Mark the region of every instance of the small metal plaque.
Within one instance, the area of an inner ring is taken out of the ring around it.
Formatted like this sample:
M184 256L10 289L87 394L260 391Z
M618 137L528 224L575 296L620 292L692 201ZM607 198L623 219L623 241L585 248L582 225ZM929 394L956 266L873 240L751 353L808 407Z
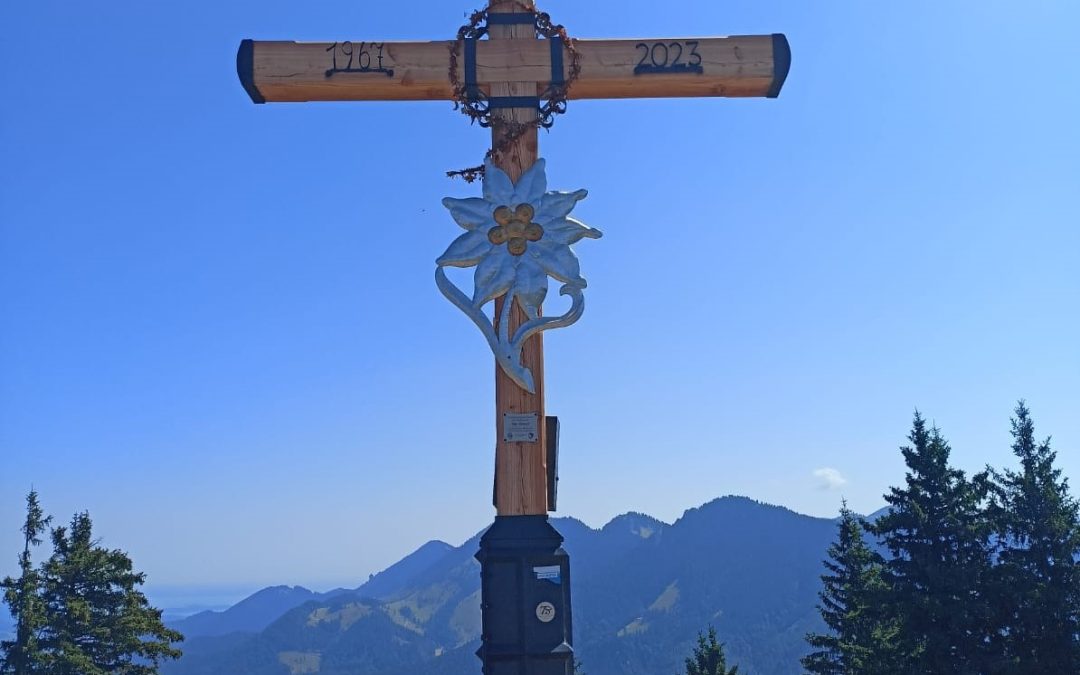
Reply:
M503 421L503 441L508 442L538 442L539 438L538 429L538 413L505 413Z
M553 604L545 601L538 604L535 610L536 615L539 621L543 623L549 623L555 619L556 610Z

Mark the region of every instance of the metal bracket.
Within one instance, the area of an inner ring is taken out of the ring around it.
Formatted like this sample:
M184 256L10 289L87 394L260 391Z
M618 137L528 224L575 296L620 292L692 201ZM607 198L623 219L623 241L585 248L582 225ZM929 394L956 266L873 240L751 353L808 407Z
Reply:
M548 490L548 511L554 513L557 509L558 463L559 431L560 427L558 418L554 416L546 416L545 420Z
M550 45L551 57L551 83L542 96L521 96L489 97L479 88L477 72L477 37L463 38L464 78L465 96L470 103L478 104L481 113L496 109L530 108L542 111L541 101L545 98L550 99L563 94L566 86L566 82L562 39L558 36L547 39ZM491 14L488 23L500 23L506 25L536 22L533 14ZM516 20L493 21L494 17L509 17ZM522 16L529 21L519 20ZM544 127L551 126L545 122Z

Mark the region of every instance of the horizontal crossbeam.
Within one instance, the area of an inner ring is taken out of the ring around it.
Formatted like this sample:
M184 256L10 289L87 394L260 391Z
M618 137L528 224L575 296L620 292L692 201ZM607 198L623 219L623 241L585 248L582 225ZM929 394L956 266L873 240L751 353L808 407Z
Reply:
M455 42L344 42L326 43L243 40L237 56L238 73L243 86L256 103L277 102L393 100L454 100L450 77L451 50L456 51L457 81L465 81L465 51ZM670 97L777 97L788 73L791 57L786 37L778 34L765 36L575 41L581 72L568 93L571 99L661 98ZM475 65L476 84L486 96L493 82L536 82L537 96L543 96L552 82L552 50L547 40L483 40L476 42ZM572 63L570 51L563 47L564 69Z

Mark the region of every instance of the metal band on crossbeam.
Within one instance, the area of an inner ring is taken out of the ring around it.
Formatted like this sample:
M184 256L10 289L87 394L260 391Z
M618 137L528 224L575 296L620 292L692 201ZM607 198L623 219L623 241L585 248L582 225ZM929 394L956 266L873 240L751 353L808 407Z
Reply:
M487 18L488 25L536 25L537 21L537 15L530 12L520 12L516 13L488 13Z
M479 88L477 81L477 67L476 48L477 38L467 38L463 40L464 74L464 86L466 98L471 102L478 102L483 98L483 94Z
M487 105L489 109L535 108L539 109L540 105L540 97L516 96L509 97L491 97L487 99Z
M560 36L556 36L549 39L551 58L551 88L564 88L566 83L565 76L565 72L563 60L563 42Z

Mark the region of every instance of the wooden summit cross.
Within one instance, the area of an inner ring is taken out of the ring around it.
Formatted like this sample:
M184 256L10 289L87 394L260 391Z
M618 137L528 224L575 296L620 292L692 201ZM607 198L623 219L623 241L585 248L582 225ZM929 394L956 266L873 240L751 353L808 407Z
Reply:
M487 39L422 42L353 41L308 43L243 40L237 56L238 75L245 89L255 103L278 102L397 100L458 100L462 84L491 102L504 102L492 126L493 162L515 181L537 161L537 98L568 81L567 99L686 97L777 97L791 64L789 48L783 35L615 40L582 40L538 39L534 0L489 0ZM525 340L521 362L533 373L533 392L526 391L496 367L497 424L508 414L536 414L538 438L532 442L506 441L502 429L497 431L495 505L499 516L545 515L549 510L549 484L543 382L542 337L538 334ZM514 301L510 321L511 334L527 319L523 309ZM496 300L496 325L507 311L503 296Z
M574 40L535 8L534 0L490 0L450 42L351 42L314 43L242 41L236 65L243 86L255 103L276 102L388 100L451 100L492 132L492 147L485 165L484 198L443 200L454 219L465 230L438 259L435 279L440 291L479 326L496 357L496 420L495 521L480 539L481 591L481 648L484 675L570 675L575 672L569 556L546 514L554 508L554 472L548 470L558 426L545 416L542 330L569 325L582 315L585 283L570 245L584 237L597 238L600 232L566 217L585 192L547 192L543 163L538 161L538 129L564 110L566 99L654 97L777 97L789 70L790 52L784 35L622 40ZM540 306L547 292L549 276L563 283L559 293L571 297L571 307L563 316L545 317ZM472 299L446 278L443 266L476 267ZM494 319L483 313L484 304L495 300Z

